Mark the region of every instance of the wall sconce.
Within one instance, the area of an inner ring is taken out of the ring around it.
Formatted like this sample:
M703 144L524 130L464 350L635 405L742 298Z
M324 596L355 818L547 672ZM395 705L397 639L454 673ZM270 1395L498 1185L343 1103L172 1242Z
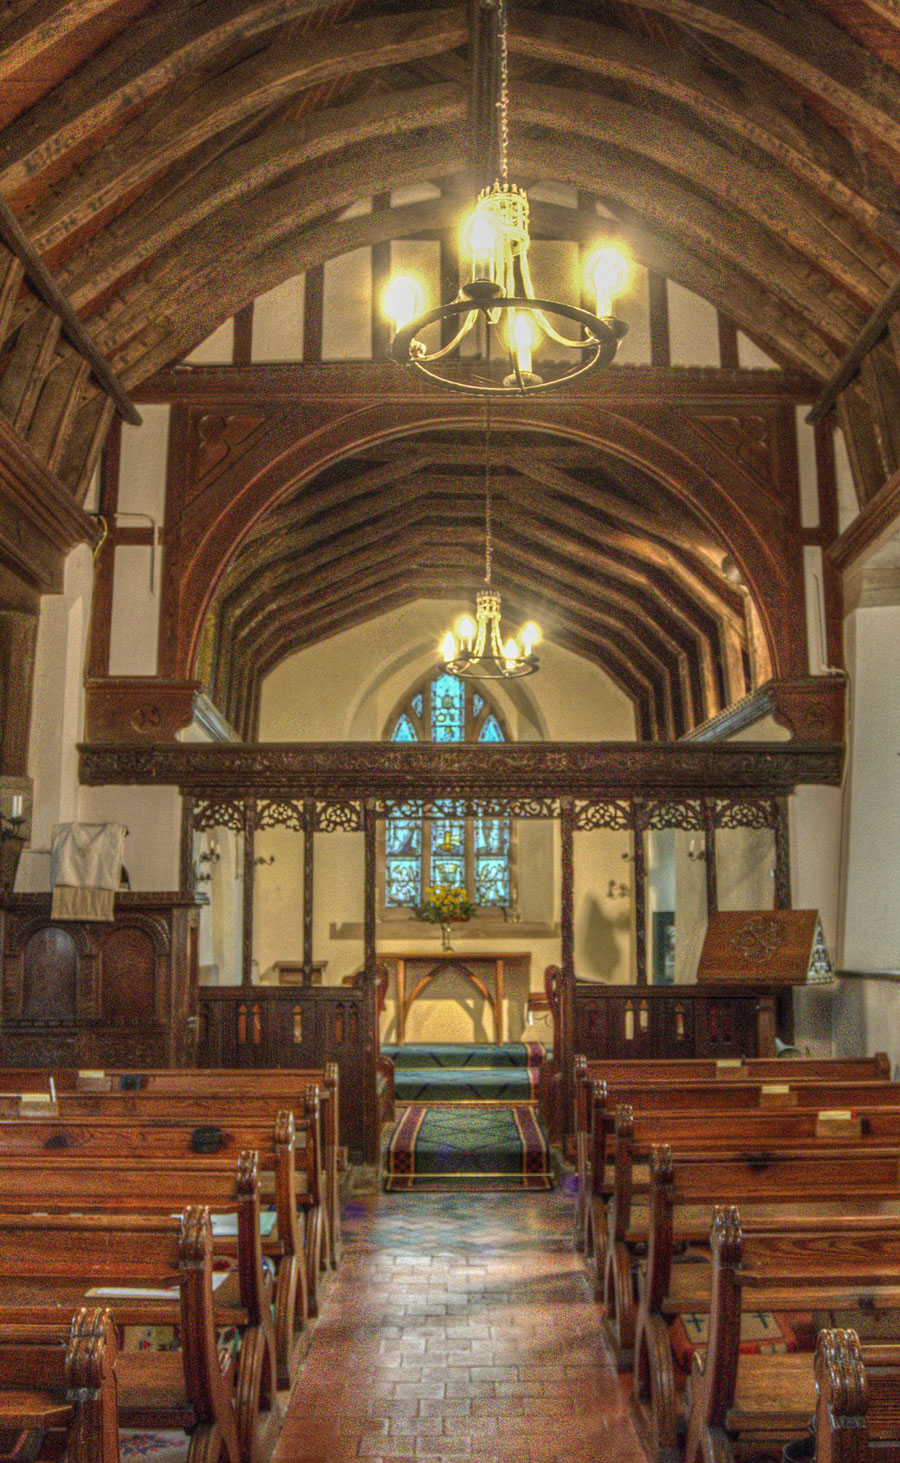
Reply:
M276 860L274 855L267 856L269 857L259 856L254 857L253 862L254 866L269 865L274 864Z
M27 822L24 807L24 799L22 793L13 793L10 802L10 813L8 817L0 815L0 851L7 842L18 845L18 849L14 849L10 861L4 856L0 861L3 871L2 891L4 896L10 895L14 885L18 864L22 849L28 840L28 835L24 830Z
M626 849L621 855L622 860L628 862L635 862L635 854Z
M624 883L618 882L612 876L609 880L607 892L607 898L610 899L624 898L630 896L630 887Z
M688 859L695 861L705 861L707 854L705 846L697 847L697 840L692 838L689 843L687 854Z
M208 851L200 852L195 865L194 878L196 884L210 882L212 878L211 870L200 872L198 865L214 865L220 862L221 854L217 842L211 840Z

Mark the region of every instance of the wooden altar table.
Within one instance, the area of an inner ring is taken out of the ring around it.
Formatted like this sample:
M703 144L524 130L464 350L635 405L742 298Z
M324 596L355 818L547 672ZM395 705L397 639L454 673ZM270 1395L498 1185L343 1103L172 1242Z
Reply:
M526 990L529 984L531 951L439 950L429 949L405 953L401 955L379 953L376 960L395 973L397 1000L397 1043L404 1044L407 1019L412 1004L432 983L437 976L448 971L455 971L471 984L487 1004L493 1017L495 1042L505 1042L504 977L511 967L524 968Z

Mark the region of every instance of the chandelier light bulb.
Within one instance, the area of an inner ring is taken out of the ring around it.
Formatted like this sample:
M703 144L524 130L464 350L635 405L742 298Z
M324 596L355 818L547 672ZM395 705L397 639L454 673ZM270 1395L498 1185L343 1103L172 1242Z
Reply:
M473 282L488 282L494 280L494 257L496 242L495 230L482 211L476 210L469 227L469 245L471 253Z
M384 295L384 307L386 315L393 321L395 331L402 329L423 310L423 294L416 281L407 276L396 276L389 283Z
M477 631L476 624L470 616L463 616L459 621L456 628L456 633L461 648L467 651L471 651Z
M531 322L527 316L521 313L516 313L513 324L512 331L519 369L523 376L532 374L532 356L534 341L534 332Z
M441 656L444 662L450 662L456 659L457 653L457 643L453 633L448 631L441 644Z
M528 622L520 632L520 639L524 656L527 657L531 655L535 646L540 641L540 629L532 622Z
M507 641L503 649L503 654L508 663L513 663L520 658L520 654L518 645L515 639L510 637Z
M609 317L612 313L614 300L626 287L629 274L629 262L622 251L612 246L600 248L589 261L589 275L596 295L596 314L601 318Z

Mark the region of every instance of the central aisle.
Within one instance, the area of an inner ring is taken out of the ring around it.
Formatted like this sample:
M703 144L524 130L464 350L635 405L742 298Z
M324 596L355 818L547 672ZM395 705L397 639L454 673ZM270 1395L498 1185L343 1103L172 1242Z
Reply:
M571 1244L572 1202L561 1194L478 1193L464 1195L384 1194L355 1201L345 1210L343 1263L327 1294L306 1361L296 1383L273 1463L345 1463L361 1457L376 1463L454 1463L467 1458L490 1459L494 1463L645 1463L627 1412L627 1384L619 1380L600 1333L599 1312Z

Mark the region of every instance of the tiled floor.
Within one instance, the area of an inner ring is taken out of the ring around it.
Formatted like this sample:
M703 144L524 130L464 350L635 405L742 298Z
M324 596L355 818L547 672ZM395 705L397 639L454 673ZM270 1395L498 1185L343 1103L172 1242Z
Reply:
M571 1204L563 1195L502 1193L455 1196L424 1194L382 1195L355 1201L345 1217L345 1257L324 1303L307 1360L295 1386L273 1463L342 1463L362 1457L375 1463L454 1463L469 1458L508 1463L644 1463L627 1411L627 1383L617 1377L599 1330L599 1314L571 1245Z

